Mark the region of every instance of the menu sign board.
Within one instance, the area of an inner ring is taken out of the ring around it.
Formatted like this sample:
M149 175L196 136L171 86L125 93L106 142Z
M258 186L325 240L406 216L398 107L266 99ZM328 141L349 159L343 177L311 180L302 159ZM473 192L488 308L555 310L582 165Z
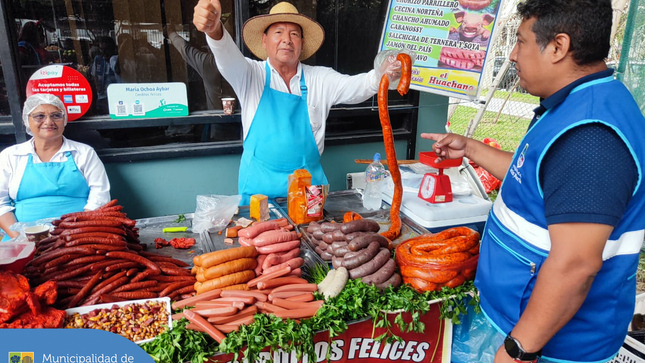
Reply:
M411 88L422 91L436 93L448 96L468 99L476 95L501 0L390 0L379 51L390 49L412 50L416 53L412 73Z
M69 122L77 119L84 115L89 110L92 100L92 91L88 81L81 73L70 67L61 65L50 65L38 69L30 78L27 85L26 95L28 97L34 94L43 93L52 94L60 98L65 106Z

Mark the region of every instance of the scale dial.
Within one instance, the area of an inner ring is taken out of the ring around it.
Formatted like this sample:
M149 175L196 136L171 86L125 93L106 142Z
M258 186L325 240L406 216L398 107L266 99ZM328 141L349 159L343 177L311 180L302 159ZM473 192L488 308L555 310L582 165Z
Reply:
M435 191L436 182L435 178L431 175L430 174L426 174L423 179L420 187L420 191L422 198L427 200L431 199Z

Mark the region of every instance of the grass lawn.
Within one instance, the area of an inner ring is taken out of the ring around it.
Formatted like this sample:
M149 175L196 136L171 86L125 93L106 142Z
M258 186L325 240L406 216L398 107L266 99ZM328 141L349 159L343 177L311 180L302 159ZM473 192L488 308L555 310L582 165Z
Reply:
M528 103L532 104L539 105L539 98L535 96L530 95L529 93L513 92L509 100L510 101L514 101ZM508 96L508 91L497 90L494 95L494 98L501 99L506 99ZM481 98L485 97L488 92L488 89L486 89L481 92Z
M474 139L481 140L487 137L493 138L501 145L503 150L509 151L513 151L517 148L529 125L530 119L501 114L496 121L497 112L485 112L473 136ZM450 120L450 128L455 133L463 135L469 123L476 115L477 109L470 107L462 106L458 106L455 111Z

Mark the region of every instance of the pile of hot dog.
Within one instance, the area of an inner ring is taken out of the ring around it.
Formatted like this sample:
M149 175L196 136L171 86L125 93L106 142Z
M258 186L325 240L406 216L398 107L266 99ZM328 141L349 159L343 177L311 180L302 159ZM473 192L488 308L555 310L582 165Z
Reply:
M239 243L243 246L254 246L258 252L257 261L258 263L255 272L257 276L267 273L289 266L293 274L300 276L302 275L301 267L305 264L303 258L299 257L300 253L301 234L293 230L293 226L284 218L279 219L255 223L238 231Z
M224 339L224 334L238 329L242 325L247 325L253 322L255 313L273 314L278 317L295 319L312 317L322 305L323 301L314 301L313 292L317 291L317 285L313 284L293 273L292 268L288 265L284 265L256 277L253 269L257 264L258 250L253 246L244 246L207 253L194 258L195 264L203 269L197 274L224 274L207 281L195 283L198 295L173 303L173 309L192 307L174 315L173 319L187 318L190 322L187 328L207 333L219 343ZM243 270L234 272L239 266L247 266Z
M327 222L321 223L311 222L306 230L315 246L316 251L324 260L331 261L334 268L346 267L350 278L355 279L360 278L363 282L374 285L382 289L392 286L396 287L401 284L401 276L395 272L396 264L391 257L391 253L388 247L389 243L388 239L377 233L380 229L378 222L368 219L362 219L341 223L333 223Z
M174 298L193 293L194 276L185 268L188 264L173 258L143 251L143 247L139 242L135 221L126 217L117 201L115 200L93 211L70 213L53 222L56 228L51 232L51 236L39 242L37 246L38 255L25 268L24 274L35 284L50 280L57 281L59 297L55 306L66 308L110 302L167 296Z
M247 282L253 278L289 268L289 275L298 277L302 276L301 268L304 264L304 259L300 257L300 234L294 231L286 219L279 219L254 223L237 231L237 236L242 247L216 251L200 255L193 258L194 266L192 271L196 276L195 291L199 294L215 289L225 288L229 289L248 290Z
M452 288L460 285L466 281L474 278L478 260L480 236L478 232L466 227L456 227L447 229L437 234L424 234L407 240L399 244L396 249L396 258L403 278L403 282L411 285L419 291L435 291L444 286Z

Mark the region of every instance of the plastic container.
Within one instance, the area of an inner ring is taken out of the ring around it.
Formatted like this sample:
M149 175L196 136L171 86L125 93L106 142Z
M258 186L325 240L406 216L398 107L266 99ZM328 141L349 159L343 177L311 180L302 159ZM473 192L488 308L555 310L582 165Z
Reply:
M645 363L645 344L642 342L645 341L644 332L640 331L631 331L631 326L630 324L629 332L622 346L617 355L610 363ZM642 293L636 296L635 313L645 314L645 293Z
M172 318L171 301L169 297L163 297L157 298L131 300L111 303L107 303L71 308L65 310L68 319L75 314L83 315L90 314L95 310L100 310L104 309L109 310L115 306L120 307L131 305L139 305L143 306L149 302L157 302L163 305L167 315L167 321L158 321L158 324L168 326L168 330L172 329L173 322ZM136 344L143 344L153 340L156 338L151 338L135 341ZM103 330L109 331L110 324L116 324L112 321L107 323ZM155 316L154 319L158 319Z
M35 244L30 242L17 243L15 242L4 242L0 244L0 270L9 270L21 274L26 264L34 258L35 250Z
M381 158L380 154L376 153L371 164L368 165L365 172L365 178L366 186L363 195L363 208L370 210L377 210L381 208L382 196L381 197L385 176L385 167L380 163Z

